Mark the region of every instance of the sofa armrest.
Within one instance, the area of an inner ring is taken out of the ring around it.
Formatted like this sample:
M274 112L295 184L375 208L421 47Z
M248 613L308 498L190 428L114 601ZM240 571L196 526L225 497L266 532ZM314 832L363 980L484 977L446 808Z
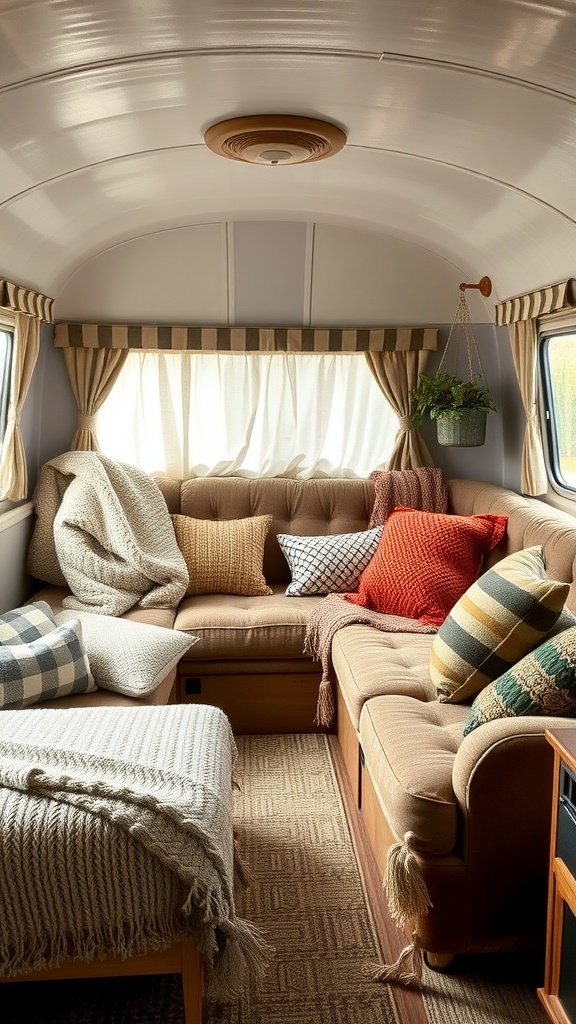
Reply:
M539 941L544 939L552 804L553 768L553 749L544 736L546 728L574 728L575 722L565 718L526 717L500 720L484 724L463 739L453 764L453 785L459 811L458 852L467 866L468 890L468 912L487 935L502 927L505 921L514 921L519 935L532 933Z
M526 776L530 776L534 770L522 755L521 740L531 738L530 749L541 744L546 757L551 757L551 750L543 734L548 729L576 728L576 719L561 717L524 716L526 717L503 718L483 724L463 739L456 755L453 767L453 785L456 798L461 807L467 806L469 789L474 785L474 776L489 771L491 761L496 765L502 754L502 744L512 745L517 750L522 766L521 777L504 780L500 778L500 782L520 787L526 793Z

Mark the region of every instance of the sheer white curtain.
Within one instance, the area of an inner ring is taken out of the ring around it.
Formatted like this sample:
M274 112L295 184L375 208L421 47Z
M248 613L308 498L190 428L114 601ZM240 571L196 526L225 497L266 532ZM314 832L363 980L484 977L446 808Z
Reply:
M149 471L177 477L220 475L364 477L387 462L398 427L397 418L371 374L363 354L336 354L130 352L112 391L97 414L97 430L102 454Z

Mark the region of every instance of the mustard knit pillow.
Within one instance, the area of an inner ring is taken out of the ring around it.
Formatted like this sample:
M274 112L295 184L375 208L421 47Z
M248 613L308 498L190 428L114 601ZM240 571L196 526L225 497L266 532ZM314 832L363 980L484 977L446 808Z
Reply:
M189 574L187 594L222 593L249 596L269 595L273 592L266 583L263 573L264 544L272 521L272 515L263 515L234 520L215 521L198 519L174 513L171 517L173 523L178 546L186 562Z

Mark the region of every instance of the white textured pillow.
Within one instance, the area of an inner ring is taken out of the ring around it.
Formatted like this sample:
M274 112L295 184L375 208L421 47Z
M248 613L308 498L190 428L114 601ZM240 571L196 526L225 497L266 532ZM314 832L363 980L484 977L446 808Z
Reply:
M46 700L75 693L93 692L96 688L83 642L81 625L76 616L68 622L57 626L50 632L26 643L18 639L15 644L0 644L0 709L19 709Z
M60 624L78 618L82 625L85 644L94 678L98 687L134 697L145 697L151 694L185 653L200 638L169 628L91 612L65 610L56 614L55 618Z
M278 541L290 567L292 580L285 592L287 596L302 596L352 592L357 590L361 574L371 560L382 534L382 525L369 530L353 533L313 536L301 536L289 534L278 534Z

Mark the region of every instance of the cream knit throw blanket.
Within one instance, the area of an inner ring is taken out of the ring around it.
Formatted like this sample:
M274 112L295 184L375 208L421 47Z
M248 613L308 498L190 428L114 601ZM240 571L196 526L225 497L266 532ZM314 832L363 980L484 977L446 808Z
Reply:
M184 559L178 547L166 503L157 485L150 476L132 466L115 462L95 452L68 452L43 465L34 497L36 522L28 553L28 572L39 579L56 585L69 587L73 596L63 600L66 607L119 616L137 603L143 608L175 607L184 595L188 584L188 573Z
M161 707L4 710L0 717L0 975L10 975L57 964L70 955L86 960L106 954L128 956L152 948L165 948L178 938L192 935L204 955L214 993L237 992L250 972L262 971L269 950L254 925L236 916L233 891L234 859L231 796L236 749L227 718L216 708L199 705L178 705Z

